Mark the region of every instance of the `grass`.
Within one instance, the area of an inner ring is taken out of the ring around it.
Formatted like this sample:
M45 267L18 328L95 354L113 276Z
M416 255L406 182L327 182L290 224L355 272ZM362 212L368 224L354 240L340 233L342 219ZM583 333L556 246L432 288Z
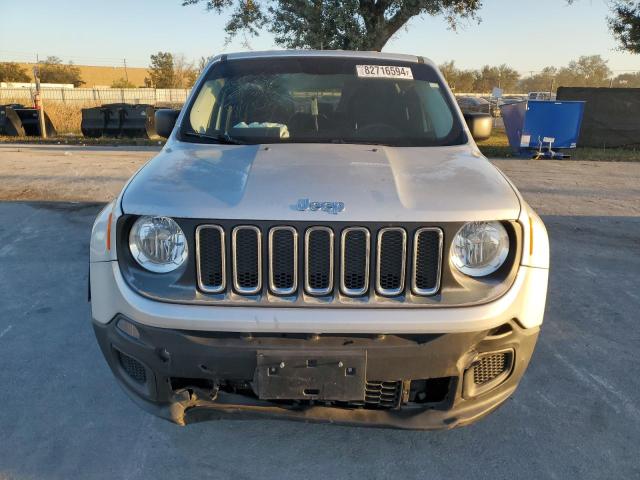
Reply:
M109 138L105 137L99 138L90 138L79 135L70 134L66 135L59 135L45 139L38 137L32 137L28 136L24 137L6 136L0 135L0 143L25 144L60 145L95 146L161 146L165 144L165 139L158 138L154 139L132 138Z
M640 147L596 148L579 147L565 152L570 155L570 160L601 161L620 161L627 162L640 161ZM478 142L478 146L483 154L489 158L518 158L509 145L507 137L503 129L494 129L490 138L482 142Z

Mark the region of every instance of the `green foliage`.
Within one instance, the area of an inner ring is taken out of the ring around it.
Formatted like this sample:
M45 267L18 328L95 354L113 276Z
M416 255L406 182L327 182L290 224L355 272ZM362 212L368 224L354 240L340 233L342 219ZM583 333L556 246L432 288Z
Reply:
M511 92L516 90L520 76L518 72L504 64L497 66L490 66L486 65L476 73L474 85L476 91L490 92L495 87L500 88L507 92Z
M564 86L586 86L590 87L609 86L609 79L612 73L607 64L609 62L603 59L600 55L592 55L590 56L582 56L576 61L571 61L567 67L560 69L557 75L557 81Z
M85 83L81 78L80 69L71 63L67 64L63 64L60 58L51 55L39 64L39 75L41 83L73 84L75 87L79 87Z
M231 16L225 28L229 38L242 33L255 37L264 26L274 35L276 43L287 48L302 48L325 49L337 48L359 50L381 50L390 38L406 25L411 18L424 15L443 16L453 29L462 19L474 19L481 6L480 0L182 0L183 5L204 4L207 9L220 13L231 9Z
M156 54L150 56L149 77L145 79L145 83L155 88L165 89L168 88L173 88L175 81L173 62L173 55L168 52L159 52Z
M188 88L192 87L196 80L199 72L192 62L188 62L183 55L177 55L167 52L160 52L150 57L151 61L148 71L150 76L145 79L145 85L150 87L166 89L173 88Z
M640 54L640 2L635 2L631 0L614 0L612 8L612 16L608 19L610 28L619 43L621 49L636 54Z
M24 68L17 63L13 62L6 62L4 63L0 63L0 82L23 82L21 83L31 82L32 80L30 76Z
M545 67L539 72L523 78L515 70L505 65L495 66L485 66L479 70L459 70L453 61L448 62L440 66L441 71L452 89L457 93L490 93L493 87L500 87L507 93L525 93L535 91L554 91L560 86L605 87L609 86L628 87L640 87L640 73L628 73L612 78L612 73L604 59L598 55L582 56L577 60L569 62L567 66L559 68L552 66Z
M466 93L470 93L475 91L475 87L477 72L472 70L461 70L456 67L454 61L450 61L440 66L440 69L451 89L455 92Z
M113 81L111 85L111 88L136 88L136 85L135 85L131 82L125 78L120 78L118 79Z
M359 1L355 0L322 0L310 2L303 0L295 0L287 2L280 2L280 8L269 7L269 12L274 20L271 30L275 37L276 43L292 48L303 48L332 49L359 50L367 48L366 42L367 34L364 24L358 20Z

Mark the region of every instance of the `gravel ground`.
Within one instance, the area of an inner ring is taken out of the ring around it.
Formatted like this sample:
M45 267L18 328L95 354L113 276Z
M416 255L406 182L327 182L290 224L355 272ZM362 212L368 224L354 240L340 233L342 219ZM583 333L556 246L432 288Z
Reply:
M514 396L492 415L469 427L446 432L411 432L274 421L220 420L181 428L141 412L117 386L94 340L86 294L89 232L99 204L115 195L125 180L154 152L146 150L1 147L0 152L0 198L32 201L0 201L0 386L0 479L217 478L344 479L359 478L482 478L565 479L640 478L640 377L634 373L640 368L638 313L640 306L640 165L607 163L496 161L543 216L551 237L552 265L545 323L531 364Z

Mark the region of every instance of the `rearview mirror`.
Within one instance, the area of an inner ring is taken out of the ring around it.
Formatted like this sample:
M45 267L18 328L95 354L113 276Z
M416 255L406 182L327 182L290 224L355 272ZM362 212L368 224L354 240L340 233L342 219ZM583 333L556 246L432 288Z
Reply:
M464 117L471 134L475 141L479 141L486 140L491 136L493 120L490 114L470 112L464 114Z
M155 112L155 126L157 134L162 137L167 138L170 136L180 112L179 110L169 109L160 109Z

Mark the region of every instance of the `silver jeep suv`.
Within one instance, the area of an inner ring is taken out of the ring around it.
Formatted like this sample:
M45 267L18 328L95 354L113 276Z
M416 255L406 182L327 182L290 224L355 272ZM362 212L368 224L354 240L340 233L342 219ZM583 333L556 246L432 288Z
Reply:
M543 320L549 264L548 240L544 225L504 175L481 155L473 139L487 135L487 115L463 116L440 73L431 61L420 57L371 52L281 51L216 56L200 77L181 113L163 109L156 114L157 130L169 139L160 153L133 176L117 198L98 215L91 237L90 282L93 324L100 347L119 384L140 406L179 425L228 413L420 429L449 428L473 422L501 404L514 392L529 362Z

